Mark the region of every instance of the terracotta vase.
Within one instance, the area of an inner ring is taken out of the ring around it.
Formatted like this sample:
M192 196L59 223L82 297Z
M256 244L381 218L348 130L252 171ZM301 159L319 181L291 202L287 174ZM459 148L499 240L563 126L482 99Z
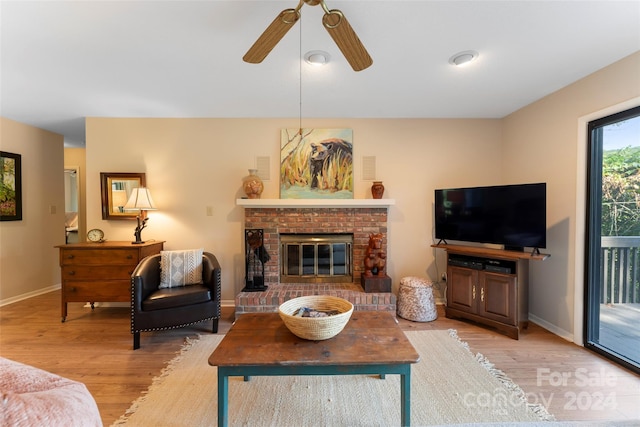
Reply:
M249 175L243 179L243 189L245 193L249 199L259 199L263 191L264 187L262 180L257 176L257 169L249 169Z
M381 199L384 193L385 188L381 181L374 181L371 188L372 197L375 199Z

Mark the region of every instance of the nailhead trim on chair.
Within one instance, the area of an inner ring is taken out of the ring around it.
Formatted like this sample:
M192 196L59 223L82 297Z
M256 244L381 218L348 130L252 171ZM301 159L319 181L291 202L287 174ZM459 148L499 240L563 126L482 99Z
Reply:
M213 317L206 318L196 321L173 326L162 327L162 328L156 327L158 328L141 329L137 331L133 331L133 329L132 328L132 333L139 332L162 331L163 330L178 329L183 327L192 325L213 319L218 319L218 317L212 316Z

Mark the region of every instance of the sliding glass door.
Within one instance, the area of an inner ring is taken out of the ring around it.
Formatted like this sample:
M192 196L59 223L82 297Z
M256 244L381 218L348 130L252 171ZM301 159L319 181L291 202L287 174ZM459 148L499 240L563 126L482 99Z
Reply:
M585 301L585 346L635 371L640 373L640 269L640 106L630 110L589 122L589 154L587 231Z

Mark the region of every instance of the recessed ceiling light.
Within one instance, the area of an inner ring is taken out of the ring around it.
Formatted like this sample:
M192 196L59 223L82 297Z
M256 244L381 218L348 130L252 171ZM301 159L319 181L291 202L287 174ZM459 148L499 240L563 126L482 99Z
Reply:
M455 66L465 66L475 60L479 57L479 53L472 50L464 51L455 54L449 58L449 63Z
M316 66L326 65L330 61L330 56L327 52L316 50L307 52L304 56L305 61L310 64Z

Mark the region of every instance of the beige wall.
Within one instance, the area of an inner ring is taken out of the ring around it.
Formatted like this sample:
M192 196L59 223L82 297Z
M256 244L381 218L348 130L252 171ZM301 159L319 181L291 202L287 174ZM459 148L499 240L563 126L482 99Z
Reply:
M63 164L63 137L58 135L0 117L0 150L21 155L22 164L23 214L22 221L0 221L0 303L6 303L51 289L60 283L60 270L58 264L58 251L53 247L64 243L64 193Z
M586 140L584 129L580 133L581 118L640 96L640 53L636 53L524 108L503 119L503 165L504 179L508 181L547 181L547 200L548 250L552 256L548 261L531 263L530 313L532 318L560 335L580 342L581 336L572 336L577 331L581 331L581 319L574 319L574 305L582 303L575 296L577 287L582 287L582 263L584 247L581 242L584 234L584 187L586 164Z
M269 156L271 160L271 179L265 182L264 198L278 198L279 148L280 128L297 127L298 119L125 119L91 118L87 120L87 228L101 227L109 240L128 240L133 238L134 223L125 221L103 221L100 212L100 172L146 172L146 181L160 210L149 213L150 220L142 239L166 240L165 247L169 249L204 247L219 258L223 271L223 299L231 301L244 285L243 236L243 208L235 206L235 200L242 196L241 180L255 164L255 156ZM438 276L434 265L432 204L434 189L438 187L501 183L501 126L499 120L405 120L330 119L302 121L305 127L352 127L354 134L355 198L370 198L370 181L361 181L362 156L374 155L377 159L377 178L385 182L385 196L397 200L389 215L389 274L397 283L403 275ZM444 272L444 253L439 253L440 272ZM213 216L206 216L206 206L213 206Z

